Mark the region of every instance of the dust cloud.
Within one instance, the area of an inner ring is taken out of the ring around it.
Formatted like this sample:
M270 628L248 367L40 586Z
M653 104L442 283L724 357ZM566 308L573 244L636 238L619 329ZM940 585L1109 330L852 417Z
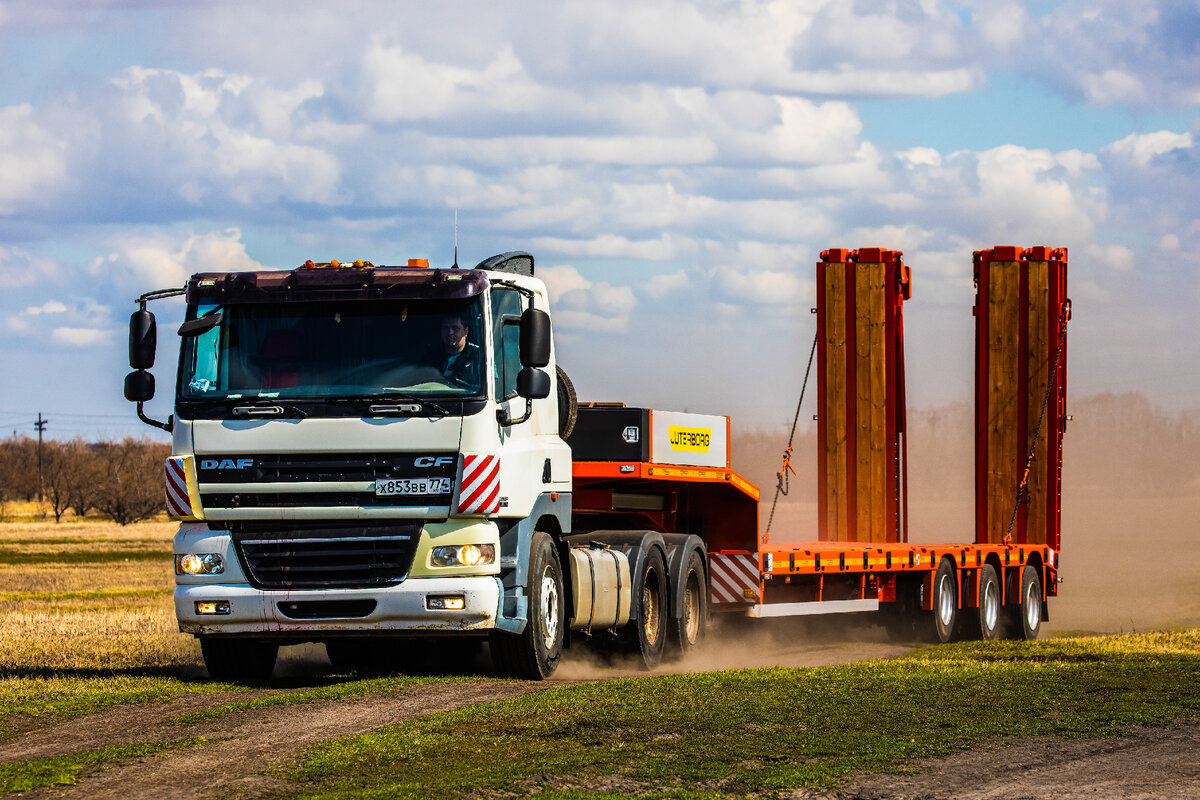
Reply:
M1169 413L1155 407L1140 393L1098 395L1070 400L1063 450L1062 554L1059 596L1050 600L1046 633L1116 633L1200 626L1200 411ZM914 542L971 542L974 534L973 441L974 422L972 408L966 403L909 412L909 539ZM778 544L816 539L816 432L811 426L797 433L791 461L798 474L792 476L789 494L778 502L770 542ZM760 527L765 527L789 430L734 429L733 466L763 490Z

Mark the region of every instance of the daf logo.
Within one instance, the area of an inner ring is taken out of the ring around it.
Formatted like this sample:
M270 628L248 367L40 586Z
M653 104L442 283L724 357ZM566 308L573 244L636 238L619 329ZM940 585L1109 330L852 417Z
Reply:
M253 459L249 458L240 458L236 460L228 458L223 459L205 459L200 461L200 468L203 470L231 470L248 468L253 466Z
M429 456L423 456L415 459L414 466L420 468L424 468L438 466L440 467L452 464L456 461L456 456L441 456L437 457Z

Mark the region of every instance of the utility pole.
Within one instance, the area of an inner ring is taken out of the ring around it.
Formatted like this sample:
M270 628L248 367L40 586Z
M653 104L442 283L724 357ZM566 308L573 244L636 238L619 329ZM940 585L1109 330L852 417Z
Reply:
M43 433L49 420L43 418L40 411L35 426L38 433L38 449L37 453L38 457L39 486L38 499L39 503L43 501L44 497L43 455Z

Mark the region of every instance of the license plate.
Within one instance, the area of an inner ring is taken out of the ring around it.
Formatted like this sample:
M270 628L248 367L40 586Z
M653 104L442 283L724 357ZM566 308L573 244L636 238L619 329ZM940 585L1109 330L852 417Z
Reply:
M451 490L451 479L446 477L428 478L388 479L376 481L375 492L376 496L393 495L426 495L449 494Z

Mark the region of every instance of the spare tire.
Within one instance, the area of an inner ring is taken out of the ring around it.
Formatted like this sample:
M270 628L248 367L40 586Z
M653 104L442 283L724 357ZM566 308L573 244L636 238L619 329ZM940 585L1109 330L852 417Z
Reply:
M563 369L556 365L557 390L559 422L559 436L564 440L569 438L575 426L578 412L578 405L576 393L572 383Z

